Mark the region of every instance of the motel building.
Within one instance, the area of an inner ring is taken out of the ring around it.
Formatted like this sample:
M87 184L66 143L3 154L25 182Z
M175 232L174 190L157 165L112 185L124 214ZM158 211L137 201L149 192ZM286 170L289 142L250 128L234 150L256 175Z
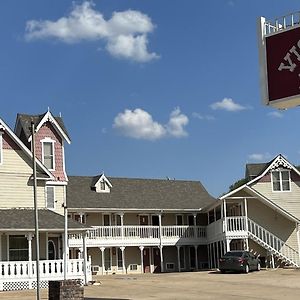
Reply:
M219 257L231 249L247 249L261 258L262 263L269 267L288 266L299 267L300 179L300 170L280 154L267 163L246 165L244 184L217 199L213 198L200 182L170 179L142 179L109 177L103 174L95 176L68 176L65 170L65 156L64 145L71 142L61 117L55 117L49 111L40 115L30 115L18 114L14 131L0 118L0 291L36 288L36 271L32 163L31 143L32 139L30 128L33 121L36 128L35 140L37 175L37 193L40 233L39 238L41 287L46 287L51 280L63 280L65 274L68 279L81 279L83 283L88 283L94 275L129 274L192 271L218 268ZM64 228L66 218L68 226L68 243L64 243ZM64 215L66 203L68 215ZM65 269L64 260L68 262Z

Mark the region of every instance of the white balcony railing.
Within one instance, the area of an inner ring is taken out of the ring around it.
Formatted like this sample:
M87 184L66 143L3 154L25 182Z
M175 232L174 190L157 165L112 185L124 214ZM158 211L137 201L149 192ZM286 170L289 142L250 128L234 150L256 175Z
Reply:
M18 286L29 289L36 287L36 261L0 261L0 290L8 290L17 289ZM43 281L42 287L46 287L47 283L48 281L59 280L64 280L64 265L63 260L41 260L39 263L40 279L42 283ZM83 259L69 259L67 267L67 279L80 279L84 280L84 263ZM87 279L91 281L91 262L88 260L86 269L87 275Z
M128 241L137 239L148 240L160 240L160 230L159 226L143 226L133 225L131 226L93 226L93 228L87 231L87 246L92 241L106 241L110 240L114 241L123 240ZM162 240L178 239L206 239L206 226L193 226L184 225L180 226L162 226L161 229L162 234L161 237ZM69 240L70 244L82 241L82 234L69 234Z

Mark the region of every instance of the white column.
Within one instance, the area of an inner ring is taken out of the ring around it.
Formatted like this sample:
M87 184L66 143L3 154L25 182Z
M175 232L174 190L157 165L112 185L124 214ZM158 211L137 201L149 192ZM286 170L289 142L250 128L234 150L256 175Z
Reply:
M226 239L226 252L230 251L230 241L232 240Z
M160 259L161 271L163 274L164 270L164 266L163 251L163 246L159 246L160 252Z
M120 248L122 256L122 271L124 275L126 273L125 260L125 247L123 246L121 247Z
M181 268L180 257L180 246L176 246L177 248L177 253L178 267L178 272L181 272Z
M194 232L194 238L196 239L197 238L197 234L196 221L197 214L193 214L193 218Z
M161 272L164 272L163 258L163 254L162 237L162 217L161 212L158 216L159 218L159 226L160 242L159 248L160 250L160 258Z
M124 213L119 213L121 225L121 237L123 243L124 237Z
M298 249L299 259L299 263L300 261L300 236L299 227L300 225L296 222L295 226L296 224L297 239Z
M198 270L198 252L197 254L198 245L194 245L195 249L195 266L196 264L195 268L197 272Z
M83 256L84 262L83 260L84 276L84 283L86 286L88 282L87 281L87 254L86 237L86 232L84 232L83 235Z
M105 267L105 256L104 255L105 247L100 247L101 254L102 264L102 275L104 275Z
M83 223L83 217L85 214L81 212L79 213L80 219L80 223Z
M226 203L226 199L224 199L223 202L223 206L224 210L223 208L224 214L224 229L225 235L226 237L227 231L227 216Z
M143 256L143 252L144 248L145 247L141 246L138 248L140 249L140 253L141 265L141 273L143 274L144 273L144 269Z
M28 233L26 236L28 241L28 262L29 260L28 273L29 277L33 276L32 275L32 241L33 235L32 233Z

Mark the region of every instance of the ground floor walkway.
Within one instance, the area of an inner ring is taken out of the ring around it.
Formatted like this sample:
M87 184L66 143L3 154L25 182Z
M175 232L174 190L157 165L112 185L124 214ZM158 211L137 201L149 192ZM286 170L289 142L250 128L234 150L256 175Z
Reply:
M227 300L252 299L280 300L285 299L293 300L300 299L300 270L288 269L270 269L246 274L223 274L208 271L198 272L158 274L147 274L134 276L124 275L98 276L95 278L100 284L85 287L85 300L110 299L120 299L124 300L135 299L219 299ZM0 298L8 300L16 299L29 300L35 299L35 291L29 290L30 291L6 292L0 292ZM47 290L42 290L42 299L47 299Z

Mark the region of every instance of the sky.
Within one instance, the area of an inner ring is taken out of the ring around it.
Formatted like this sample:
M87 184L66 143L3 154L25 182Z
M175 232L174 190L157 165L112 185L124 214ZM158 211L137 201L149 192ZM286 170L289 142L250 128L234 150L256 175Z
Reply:
M106 176L121 177L175 179L201 181L211 195L216 197L225 192L232 183L244 177L246 163L267 162L281 152L294 164L300 164L299 107L281 111L262 105L260 93L256 23L259 16L271 19L299 10L299 1L287 0L212 0L208 1L192 0L138 0L55 1L51 0L1 0L0 5L0 28L1 44L0 67L0 94L1 104L0 117L13 129L17 113L38 114L46 112L49 107L54 116L61 113L72 140L71 145L66 146L66 162L68 175L96 175L104 172Z

